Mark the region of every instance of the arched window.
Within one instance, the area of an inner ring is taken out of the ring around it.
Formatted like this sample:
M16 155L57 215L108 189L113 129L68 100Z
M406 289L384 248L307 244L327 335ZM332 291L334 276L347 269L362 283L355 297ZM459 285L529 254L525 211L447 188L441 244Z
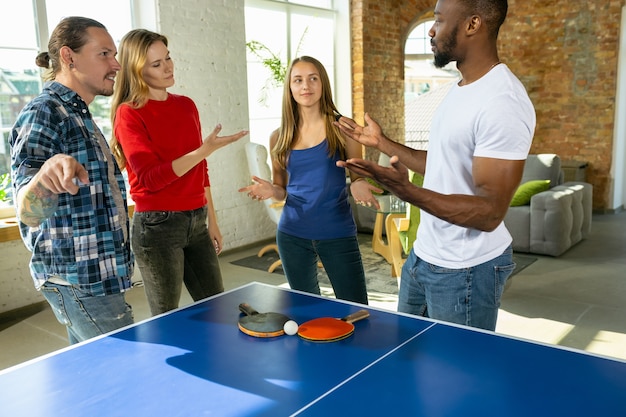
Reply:
M453 61L444 68L439 69L434 66L430 40L428 33L434 21L430 19L420 23L412 30L407 39L405 45L405 144L416 149L427 149L429 132L433 113L447 92L450 85L458 80L459 74Z

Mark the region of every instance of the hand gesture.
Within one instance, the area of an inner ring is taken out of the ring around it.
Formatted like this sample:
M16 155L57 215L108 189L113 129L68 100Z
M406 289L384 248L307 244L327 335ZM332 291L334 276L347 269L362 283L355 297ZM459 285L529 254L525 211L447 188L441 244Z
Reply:
M368 113L365 113L365 118L366 126L360 126L352 119L342 116L338 121L333 123L342 131L342 133L346 136L360 143L364 146L378 148L379 144L385 137L379 124L370 117Z
M79 189L78 181L83 184L89 184L89 178L88 173L84 167L74 158L68 155L62 154L56 154L45 162L33 179L33 184L37 183L54 194L68 193L75 195Z
M375 192L381 194L383 190L369 183L369 182L362 177L356 181L351 182L350 187L350 191L352 196L357 204L370 207L373 206L378 210L380 207L379 201L376 198L373 193Z
M249 186L243 187L238 190L240 192L247 192L249 197L261 201L273 197L274 193L274 189L272 183L266 180L260 178L256 176L252 176L252 179L255 183Z
M57 154L44 162L40 169L30 182L20 190L17 196L17 215L21 222L31 227L37 227L45 219L51 216L55 211L58 205L58 194L67 193L74 195L79 192L79 183L88 184L89 180L88 172L75 158L64 154Z
M208 156L215 151L229 144L234 142L247 135L250 132L246 130L242 130L234 134L227 136L218 136L218 133L222 130L222 125L218 124L214 129L203 141L202 147L206 156Z
M401 198L403 189L408 186L412 185L409 180L408 175L408 169L404 165L400 163L397 156L390 157L390 167L384 167L374 162L357 158L352 158L345 161L338 161L337 166L346 168L355 173L361 176L372 178L386 189Z

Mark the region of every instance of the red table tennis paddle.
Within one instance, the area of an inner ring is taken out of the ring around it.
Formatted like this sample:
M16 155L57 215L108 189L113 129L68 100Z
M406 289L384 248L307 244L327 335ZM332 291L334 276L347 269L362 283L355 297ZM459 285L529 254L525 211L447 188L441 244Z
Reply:
M246 303L241 303L239 306L239 310L246 315L239 318L238 325L239 329L244 333L254 337L267 338L280 336L285 334L284 327L285 323L291 319L283 314L272 312L260 313Z
M324 317L314 319L301 324L298 329L298 335L303 339L316 342L331 342L341 340L346 338L353 334L354 330L353 322L369 317L369 312L363 309L342 318Z

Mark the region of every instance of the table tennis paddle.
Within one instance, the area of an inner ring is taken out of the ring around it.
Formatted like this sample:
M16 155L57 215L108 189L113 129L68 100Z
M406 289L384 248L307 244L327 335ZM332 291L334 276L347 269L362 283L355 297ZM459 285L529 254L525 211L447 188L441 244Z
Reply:
M300 325L298 329L298 335L303 339L316 342L331 342L344 339L352 335L354 331L354 327L353 323L359 320L369 317L369 312L363 309L340 319L331 317L323 317L310 320Z
M283 314L272 312L260 313L248 304L242 302L239 306L239 310L246 315L240 317L238 324L239 329L244 333L254 337L267 338L280 336L285 334L284 327L285 323L291 319Z

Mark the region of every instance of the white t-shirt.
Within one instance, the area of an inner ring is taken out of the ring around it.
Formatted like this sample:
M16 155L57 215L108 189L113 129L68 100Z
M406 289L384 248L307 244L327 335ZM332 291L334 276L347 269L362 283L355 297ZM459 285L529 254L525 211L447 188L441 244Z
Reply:
M526 160L529 151L536 123L534 108L523 85L505 64L499 64L478 80L462 87L455 84L435 112L432 122L424 182L423 187L442 194L476 195L472 174L473 157L480 157L515 160ZM414 247L416 255L428 262L443 267L457 269L475 266L499 256L510 244L512 239L503 222L492 233L455 225L422 211Z

